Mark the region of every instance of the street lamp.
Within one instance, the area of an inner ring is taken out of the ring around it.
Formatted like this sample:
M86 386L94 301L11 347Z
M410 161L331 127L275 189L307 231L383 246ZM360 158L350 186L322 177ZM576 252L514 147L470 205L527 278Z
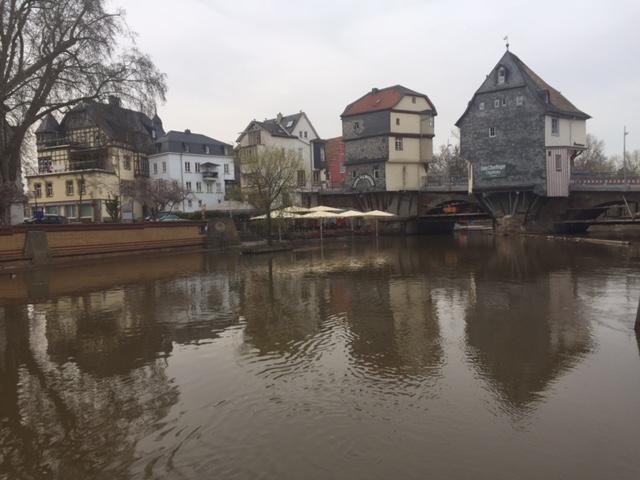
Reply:
M628 175L627 161L626 158L626 138L629 133L626 128L626 126L624 126L623 133L623 169L625 173L625 180Z

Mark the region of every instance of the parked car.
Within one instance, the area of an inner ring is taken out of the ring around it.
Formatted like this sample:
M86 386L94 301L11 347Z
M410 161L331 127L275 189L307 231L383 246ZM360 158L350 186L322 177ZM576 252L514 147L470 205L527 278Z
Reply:
M185 221L185 220L177 215L173 214L165 214L167 215L160 216L158 219L159 222L166 222L181 221Z
M24 223L29 224L65 224L69 223L68 219L64 216L53 214L43 214L45 215L36 216L29 219L24 220Z

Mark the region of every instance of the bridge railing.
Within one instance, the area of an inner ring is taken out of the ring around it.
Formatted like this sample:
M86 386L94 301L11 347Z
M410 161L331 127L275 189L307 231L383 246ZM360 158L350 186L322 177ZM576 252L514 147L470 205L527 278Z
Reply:
M464 176L435 175L434 175L429 175L423 179L421 187L423 189L439 189L466 188L468 185L468 177Z
M632 175L626 176L618 174L595 174L578 172L574 172L571 174L570 183L571 185L598 186L615 186L636 185L640 185L640 176L636 175Z

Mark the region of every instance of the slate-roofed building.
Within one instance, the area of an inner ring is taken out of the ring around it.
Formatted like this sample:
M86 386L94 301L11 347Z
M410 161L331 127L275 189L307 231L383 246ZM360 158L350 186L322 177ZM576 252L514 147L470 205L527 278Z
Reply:
M234 162L232 154L233 146L204 135L193 133L188 129L183 132L177 131L169 131L155 142L155 153L149 158L151 178L179 183L192 194L180 205L174 205L172 210L183 212L194 212L204 210L226 209L225 198L227 187L235 182Z
M437 114L436 108L427 96L399 85L379 89L375 88L354 102L347 106L341 116L343 133L342 137L345 144L346 187L358 191L389 191L418 190L425 184L428 167L428 163L432 158L432 141L434 134L434 118Z
M574 105L562 94L547 83L508 49L473 96L461 118L456 123L460 130L461 155L471 163L472 184L475 191L509 190L532 191L540 196L568 196L571 167L574 158L584 150L586 142L586 120L590 117Z
M51 114L45 117L36 130L36 140L38 161L37 172L29 172L26 176L32 209L76 219L99 221L109 218L105 203L111 198L120 197L124 218L139 218L142 214L142 207L132 197L132 187L136 177L149 175L148 156L153 153L153 140L164 133L161 120L157 115L152 119L143 113L122 107L118 98L111 96L108 103L86 102L79 104L69 111L59 123Z
M324 141L319 136L305 112L301 111L299 113L288 115L279 114L274 118L262 121L252 120L237 139L239 157L242 163L249 162L252 156L267 148L282 148L295 152L301 158L301 167L297 175L297 181L298 189L302 192L308 192L320 190L326 186Z

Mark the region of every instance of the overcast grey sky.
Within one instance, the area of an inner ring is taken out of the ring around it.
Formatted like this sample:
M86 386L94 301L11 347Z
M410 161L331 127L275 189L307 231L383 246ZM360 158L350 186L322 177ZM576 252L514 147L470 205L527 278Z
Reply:
M621 154L623 124L629 128L628 149L640 149L640 0L578 1L477 1L467 0L325 1L111 0L126 9L129 25L139 33L138 44L168 76L169 91L166 103L158 108L166 129L190 129L232 144L249 121L305 110L322 138L341 135L340 114L346 105L372 88L400 84L428 95L437 109L435 146L445 143L471 96L504 52L503 36L509 35L512 51L578 107L593 117L587 124L588 131L605 140L608 154Z

